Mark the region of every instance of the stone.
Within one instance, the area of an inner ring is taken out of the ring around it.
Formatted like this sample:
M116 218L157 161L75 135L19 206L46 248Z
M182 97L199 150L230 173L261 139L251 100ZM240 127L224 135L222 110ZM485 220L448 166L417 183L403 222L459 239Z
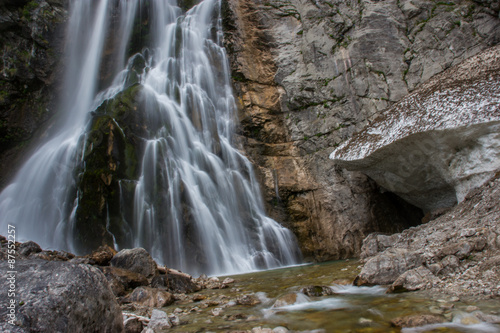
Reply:
M172 294L164 290L148 287L141 286L133 290L133 291L126 299L127 302L132 302L140 305L149 307L160 308L173 304L175 300Z
M270 328L254 327L253 329L252 327L251 333L273 333L273 330Z
M145 249L141 248L135 248L133 249L126 249L122 250L115 255L113 257L110 262L111 266L121 268L137 273L141 274L148 278L155 276L157 273L157 265L150 255Z
M477 318L473 316L465 316L460 319L460 323L464 325L475 325L480 323L480 320Z
M246 295L238 296L236 302L236 304L241 305L254 306L261 303L260 299L255 295L253 294L248 294Z
M190 275L172 269L168 269L166 275L158 275L154 277L151 282L151 286L157 288L165 288L171 292L176 293L192 293L200 290L201 289L193 279Z
M170 315L168 317L173 326L177 326L181 325L181 321L179 317L180 316L178 316L174 314Z
M40 246L36 243L32 241L28 241L19 245L19 246L17 249L18 253L25 256L28 256L33 253L38 253L42 252L42 250Z
M100 268L110 283L114 284L118 284L122 285L124 290L131 289L141 286L145 286L149 284L148 281L144 275L126 269L115 267L110 266L108 267L100 267Z
M109 265L110 262L113 257L118 252L112 248L106 245L102 246L100 246L97 250L93 251L91 255L89 257L95 264L101 266L105 266Z
M410 203L426 211L450 207L463 200L469 192L485 183L500 169L500 127L499 98L497 93L500 82L500 75L496 74L500 69L500 46L495 46L463 62L432 78L386 111L368 127L338 147L329 157L339 165L353 171L361 171L373 179L382 187L398 195Z
M397 234L390 236L376 233L372 233L365 238L362 245L360 258L365 258L373 256L383 251L393 245L394 245L397 240Z
M124 333L141 333L143 329L143 325L141 321L137 318L136 317L132 317L127 319L124 321Z
M389 288L390 292L413 291L422 289L426 289L427 286L431 287L432 285L440 282L440 279L435 276L431 271L423 266L409 270L400 275Z
M272 307L273 308L278 308L286 306L295 304L297 300L297 294L295 293L291 293L279 297L274 303Z
M149 324L148 325L148 329L153 330L153 332L157 331L158 330L164 330L172 327L172 325L169 320L167 314L163 311L155 309L153 309L152 312Z
M326 286L309 286L301 289L301 293L305 294L306 296L315 297L319 297L323 296L334 295L334 291L330 287Z
M355 285L385 285L392 284L400 275L409 270L421 265L423 260L419 254L403 249L394 249L392 248L368 260L363 267L360 273L356 278L354 282Z
M95 267L59 261L48 261L36 259L27 259L16 261L16 297L24 303L18 306L17 316L18 324L25 332L80 332L84 331L95 332L123 332L123 321L121 311L103 273ZM8 305L7 288L3 288L0 292L1 314L2 318L6 318L7 314L6 310ZM5 272L10 270L7 262L0 262L0 269Z
M432 324L437 324L442 323L446 321L444 317L436 314L421 314L417 315L413 315L398 317L391 320L391 325L395 327L406 328L415 327Z
M222 283L226 285L228 284L232 284L236 281L232 278L225 278Z

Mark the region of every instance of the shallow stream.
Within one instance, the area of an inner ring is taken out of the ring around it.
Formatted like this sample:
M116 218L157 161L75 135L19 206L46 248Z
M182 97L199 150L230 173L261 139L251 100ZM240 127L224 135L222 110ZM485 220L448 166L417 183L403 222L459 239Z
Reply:
M278 269L231 276L235 281L226 289L203 290L194 298L200 301L187 300L185 304L176 304L164 309L169 313L176 311L183 324L169 330L176 332L222 332L244 330L250 330L255 327L273 328L282 326L292 331L343 332L402 332L399 328L391 327L390 321L396 317L417 314L442 314L449 322L445 324L402 330L406 332L500 332L500 326L477 321L473 315L476 310L488 315L500 315L500 301L496 300L471 301L463 302L446 295L425 296L418 293L386 294L383 287L356 287L333 283L345 279L352 280L359 271L357 260L346 260ZM306 286L331 286L336 294L322 297L308 297L299 292ZM277 299L288 294L297 294L295 304L277 308L273 306ZM247 294L254 294L262 302L255 305L237 305L237 298ZM207 305L213 299L213 304ZM221 281L227 277L220 277Z

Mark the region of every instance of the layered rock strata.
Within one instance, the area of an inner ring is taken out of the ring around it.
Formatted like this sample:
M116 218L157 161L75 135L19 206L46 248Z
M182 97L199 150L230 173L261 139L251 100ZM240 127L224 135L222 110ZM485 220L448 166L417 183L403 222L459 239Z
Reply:
M362 173L346 171L327 158L330 152L379 116L382 112L436 74L455 65L500 41L500 23L497 6L491 2L453 1L449 2L405 0L399 1L315 1L280 0L259 1L229 0L223 3L226 48L229 54L240 108L240 140L255 164L261 182L268 210L272 217L292 228L297 235L306 259L325 260L358 255L362 239L374 231L395 232L420 223L418 210L381 188Z

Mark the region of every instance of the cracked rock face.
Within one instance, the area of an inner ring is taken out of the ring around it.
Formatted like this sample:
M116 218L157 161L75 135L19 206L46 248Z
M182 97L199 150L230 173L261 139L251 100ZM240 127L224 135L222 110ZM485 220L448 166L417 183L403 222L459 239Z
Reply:
M403 209L395 214L396 208L403 204L395 201L390 192L381 193L379 186L362 173L341 168L328 158L333 149L349 139L386 110L435 75L500 42L500 23L497 1L451 1L445 2L426 0L347 1L281 0L228 0L223 2L225 39L239 104L241 125L238 134L246 153L253 162L262 187L269 214L293 230L298 237L304 256L318 261L359 255L362 239L374 231L393 233L408 227L409 216L417 217L410 225L421 222L415 210Z
M450 206L462 201L470 190L481 185L500 169L500 47L496 46L471 58L433 78L396 104L361 132L338 147L329 157L338 164L350 170L362 171L386 189L397 194L409 202L426 211L430 211Z

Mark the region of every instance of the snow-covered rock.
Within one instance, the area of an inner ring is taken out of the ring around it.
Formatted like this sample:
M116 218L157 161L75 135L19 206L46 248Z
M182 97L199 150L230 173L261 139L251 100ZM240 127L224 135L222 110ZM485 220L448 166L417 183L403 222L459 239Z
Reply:
M450 206L462 201L470 190L481 185L500 169L500 46L495 46L434 77L389 109L361 132L339 146L329 157L348 170L355 170L364 172L387 190L397 194L409 202L427 211Z

